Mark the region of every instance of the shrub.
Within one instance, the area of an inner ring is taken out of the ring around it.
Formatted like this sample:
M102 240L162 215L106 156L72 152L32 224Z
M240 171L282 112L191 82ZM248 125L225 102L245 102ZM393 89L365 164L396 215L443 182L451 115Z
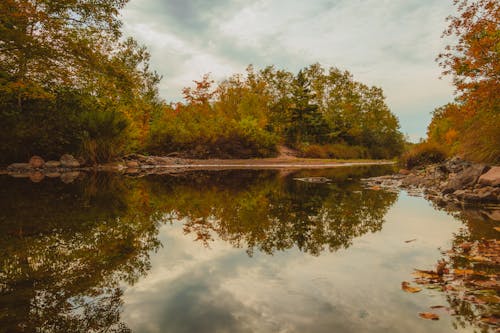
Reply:
M404 153L401 157L401 162L406 168L411 169L415 167L430 164L442 162L446 159L447 155L446 151L440 146L434 143L425 142L416 145L408 151Z
M320 145L316 144L302 145L298 147L302 157L313 158L325 158L348 159L355 159L370 158L367 148L359 146L353 146L340 143L336 144L330 144Z

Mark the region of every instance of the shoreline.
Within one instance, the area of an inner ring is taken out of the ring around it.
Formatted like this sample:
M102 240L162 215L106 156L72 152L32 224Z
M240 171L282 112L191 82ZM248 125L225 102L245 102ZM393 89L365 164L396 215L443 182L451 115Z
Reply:
M412 196L420 196L441 207L448 207L458 209L475 206L493 209L493 216L489 217L500 222L500 166L491 166L483 164L474 164L458 158L454 158L439 164L429 165L411 170L402 169L399 173L377 177L362 179L363 183L369 188L376 190L381 189L389 191L405 191Z
M246 170L250 169L261 170L281 170L320 169L357 166L396 165L396 161L382 160L347 160L325 159L315 159L287 157L245 159L189 159L169 157L136 155L130 155L118 161L114 162L89 166L81 165L71 156L71 164L62 163L55 161L42 162L37 165L32 163L33 159L42 159L34 156L29 163L15 163L0 169L0 175L8 175L15 178L29 178L34 182L38 182L46 178L58 178L67 183L74 181L81 173L104 172L111 172L133 176L143 176L153 174L161 174L176 173L193 170Z

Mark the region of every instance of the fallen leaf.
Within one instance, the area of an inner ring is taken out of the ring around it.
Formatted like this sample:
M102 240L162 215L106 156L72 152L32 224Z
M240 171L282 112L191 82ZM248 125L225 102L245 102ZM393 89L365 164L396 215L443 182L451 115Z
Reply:
M498 317L493 316L491 317L485 317L481 318L481 321L485 323L496 325L499 325L500 323L500 318Z
M470 275L474 274L474 271L469 269L454 269L454 274L457 275Z
M405 243L408 243L416 241L418 239L413 239L409 240L406 240Z
M436 272L432 271L421 270L415 269L413 275L415 275L415 276L427 279L438 279L439 277L439 276Z
M423 289L416 287L412 287L409 282L404 281L403 283L402 281L402 290L406 292L412 293L416 293L421 291Z
M447 307L441 305L437 305L435 306L430 306L431 309L442 309Z
M419 313L419 316L424 319L435 320L439 320L439 316L437 314L426 312L422 312L424 313Z

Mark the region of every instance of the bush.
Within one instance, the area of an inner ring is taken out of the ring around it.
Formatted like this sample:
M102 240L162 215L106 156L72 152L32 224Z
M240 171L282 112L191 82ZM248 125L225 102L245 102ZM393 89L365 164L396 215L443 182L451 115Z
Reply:
M325 158L348 159L361 159L370 157L367 148L359 146L352 146L344 144L339 143L337 144L330 144L320 145L316 144L302 145L298 147L302 157L313 158Z
M443 161L447 158L447 154L445 150L440 146L436 144L432 143L425 142L416 145L408 151L401 156L401 162L406 168L411 169L415 167L429 164L438 163Z

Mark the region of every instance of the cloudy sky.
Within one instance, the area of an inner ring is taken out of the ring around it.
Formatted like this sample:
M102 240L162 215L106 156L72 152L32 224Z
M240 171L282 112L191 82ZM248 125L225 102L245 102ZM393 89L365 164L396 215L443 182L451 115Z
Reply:
M402 130L414 140L423 137L433 109L453 99L453 89L448 80L439 80L440 70L434 60L446 43L440 37L446 25L445 18L453 12L452 0L205 0L131 0L123 13L126 34L131 35L150 48L152 55L152 65L164 78L161 84L161 95L168 100L180 100L182 88L205 73L211 73L215 79L220 80L234 73L243 72L249 63L259 68L270 65L294 71L315 62L348 70L360 81L372 85L381 86L385 92L389 106L401 121Z

